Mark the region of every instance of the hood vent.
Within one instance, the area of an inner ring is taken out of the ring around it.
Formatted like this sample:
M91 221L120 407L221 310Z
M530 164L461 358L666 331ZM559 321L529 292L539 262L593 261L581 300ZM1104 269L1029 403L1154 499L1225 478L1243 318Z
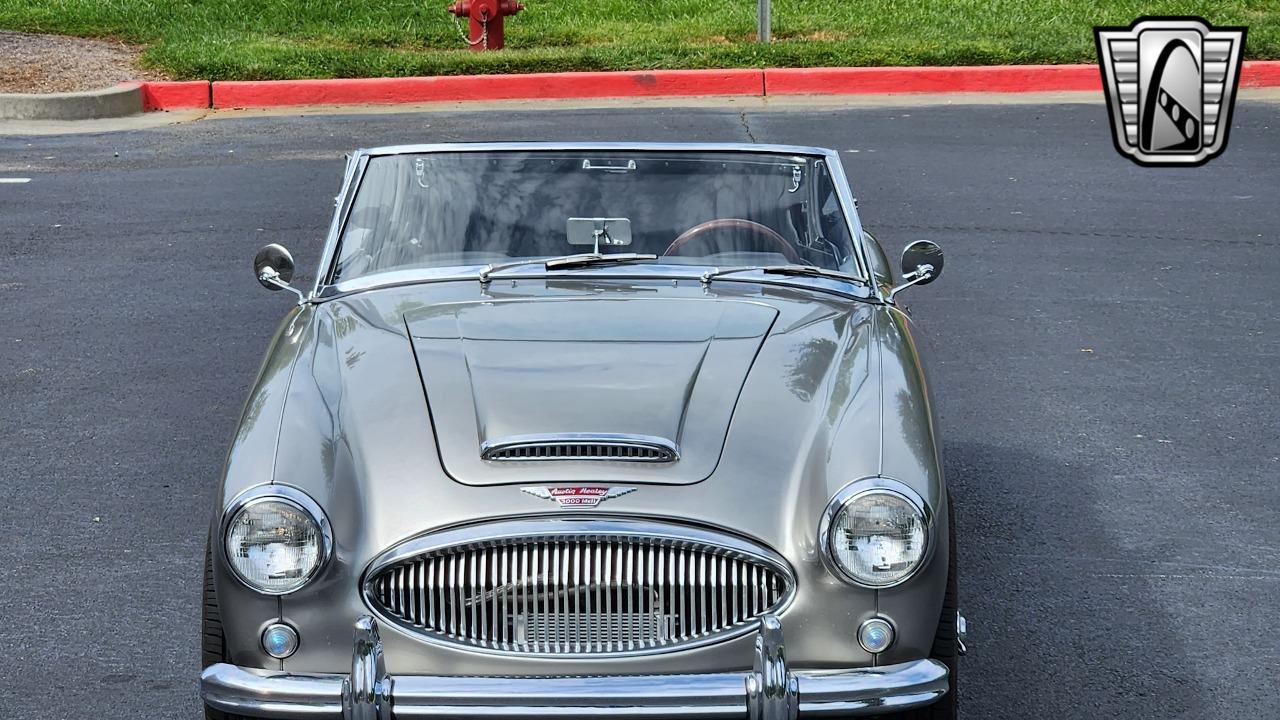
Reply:
M505 438L484 444L481 453L482 460L503 462L518 461L605 461L659 463L670 463L679 459L676 444L666 439L645 436L615 435L562 434L541 436L524 436Z

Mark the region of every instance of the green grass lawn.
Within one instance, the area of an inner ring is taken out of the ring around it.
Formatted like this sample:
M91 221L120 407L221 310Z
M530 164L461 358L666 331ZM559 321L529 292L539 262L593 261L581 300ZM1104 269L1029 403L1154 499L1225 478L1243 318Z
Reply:
M1123 0L774 0L773 44L754 44L756 0L526 0L526 10L507 22L507 49L500 52L469 53L444 0L0 0L0 28L120 39L148 46L141 62L179 78L246 79L387 76L581 70L784 66L1065 63L1094 62L1093 25L1125 25L1140 15L1199 15L1217 25L1249 25L1246 55L1252 59L1280 57L1280 0L1171 1L1146 3Z

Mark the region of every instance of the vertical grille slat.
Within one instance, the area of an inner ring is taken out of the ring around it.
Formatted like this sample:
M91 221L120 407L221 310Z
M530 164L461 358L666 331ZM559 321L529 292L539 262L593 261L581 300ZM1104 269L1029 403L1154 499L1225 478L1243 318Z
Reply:
M551 574L549 565L550 553L550 544L545 542L542 546L542 554L541 572L539 576L542 586L540 593L542 605L541 612L543 616L549 616L551 609L552 596L549 579ZM550 642L553 636L545 634L536 634L542 647L541 652L551 652Z
M546 613L544 608L539 607L540 600L545 597L545 593L540 589L542 575L545 571L540 559L542 553L536 545L531 552L531 585L528 591L531 604L532 611L526 614L526 619ZM531 643L533 651L538 652L544 651L539 641L535 640ZM526 637L533 636L526 624Z
M647 591L651 597L650 614L656 615L661 618L660 606L656 604L654 566L655 562L654 555L654 547L650 544L645 544L645 561L646 572L642 592ZM642 646L651 647L658 642L659 637L650 636L642 639Z
M398 568L390 572L388 579L388 596L389 600L388 607L394 614L398 614L398 594L396 591L396 579L398 576Z
M403 611L407 617L411 617L413 605L411 601L412 593L411 584L412 586L412 565L404 568L402 585L401 590L401 606Z
M656 535L634 536L604 534L592 536L554 535L510 538L444 547L402 559L375 572L368 582L367 598L377 609L415 631L457 643L506 652L558 655L583 655L646 652L693 643L721 633L744 628L763 613L777 610L789 595L794 582L778 563L715 545Z
M607 542L596 542L595 572L595 603L594 612L596 616L603 616L608 614L608 598L607 575L608 559ZM596 640L596 653L605 653L607 638L600 627L592 627Z
M502 590L505 584L506 563L508 548L504 547L495 548L493 563L492 596L493 626L492 646L498 649L505 649L506 645L505 624L506 593Z
M732 621L735 625L740 622L740 607L739 603L740 591L742 585L739 581L739 574L740 561L734 559L731 563L731 586L730 590L732 607Z
M707 612L707 598L709 585L707 573L707 559L705 554L698 553L698 567L697 580L698 582L697 593L699 603L698 608L698 634L705 634L709 626Z
M477 582L467 601L476 609L476 623L474 634L481 647L493 648L495 637L491 622L491 606L494 601L492 575L495 567L492 547L486 547L477 550L474 554L474 562L478 565Z
M573 543L573 585L566 583L566 587L573 587L573 655L582 652L582 602L582 543Z
M636 587L635 570L635 546L633 542L628 542L625 563L626 567L624 572L625 584L624 592L626 605L626 617L635 618L635 603L631 589ZM634 649L634 636L626 632L626 648L630 650Z
M462 570L462 562L458 561L457 553L450 552L449 557L449 611L449 632L453 633L454 637L462 637L461 630L465 633L461 623L458 623L458 616L462 607L462 590L458 581L458 570ZM461 614L464 624L466 620L466 614Z
M415 580L413 598L415 611L414 624L425 626L427 621L426 608L426 594L422 591L426 586L425 569L426 563L423 559L419 559L413 562L413 570Z
M529 585L531 581L529 549L527 544L521 543L521 578L519 582L520 600L520 605L524 610L523 614L517 616L517 624L516 641L520 647L528 647L528 634L526 625L519 622L520 617L527 618L532 612L532 607L530 601L531 596Z
M561 600L562 596L561 575L563 569L562 552L562 544L555 542L551 566L553 611L555 617L563 619ZM560 635L556 634L554 638L554 652L562 652Z
M613 547L611 543L605 546L604 571L603 579L604 591L604 616L608 617L613 615L613 588L612 579ZM602 652L607 652L613 650L610 640L602 639Z
M691 619L689 612L689 598L690 592L689 583L688 552L679 552L679 583L680 611L678 615L681 624L680 631L683 636L692 636Z
M659 615L664 618L671 618L673 614L670 599L671 595L670 576L671 557L669 552L661 548L657 553L658 557L658 575ZM662 629L665 636L663 640L674 635L674 629L668 621Z

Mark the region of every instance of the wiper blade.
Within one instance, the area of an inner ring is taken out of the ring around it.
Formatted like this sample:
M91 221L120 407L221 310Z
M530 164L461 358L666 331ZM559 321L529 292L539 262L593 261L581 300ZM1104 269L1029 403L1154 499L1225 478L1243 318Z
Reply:
M531 265L543 264L548 270L584 267L601 264L632 262L657 259L657 255L630 253L600 254L596 253L586 253L548 258L529 258L502 263L488 265L479 272L478 279L482 285L488 283L492 274L503 270Z
M807 265L782 265L780 266L748 266L728 268L713 268L702 275L702 283L710 283L714 278L725 275L750 271L758 271L765 274L769 274L793 276L820 277L852 283L863 284L863 280L856 276L845 273Z
M769 274L822 277L849 282L861 283L862 279L856 276L841 272L826 269L814 266L787 265L785 266L775 266L763 268L762 272Z
M658 259L656 255L652 254L628 253L615 253L613 254L589 254L574 256L568 256L545 261L545 266L548 270L584 267L606 264L623 263Z

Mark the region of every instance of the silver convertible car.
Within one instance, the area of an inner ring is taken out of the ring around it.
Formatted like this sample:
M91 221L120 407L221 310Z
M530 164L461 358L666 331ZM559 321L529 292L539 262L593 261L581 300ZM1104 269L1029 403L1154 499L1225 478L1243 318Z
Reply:
M909 319L896 294L939 277L943 254L929 241L908 245L896 277L877 241L863 229L837 153L817 148L757 145L503 143L408 146L359 151L350 156L314 286L295 288L290 253L270 244L254 260L257 281L298 297L275 336L233 437L210 531L204 578L202 698L209 718L662 718L955 717L957 664L966 630L958 609L953 510L942 474L934 413Z

